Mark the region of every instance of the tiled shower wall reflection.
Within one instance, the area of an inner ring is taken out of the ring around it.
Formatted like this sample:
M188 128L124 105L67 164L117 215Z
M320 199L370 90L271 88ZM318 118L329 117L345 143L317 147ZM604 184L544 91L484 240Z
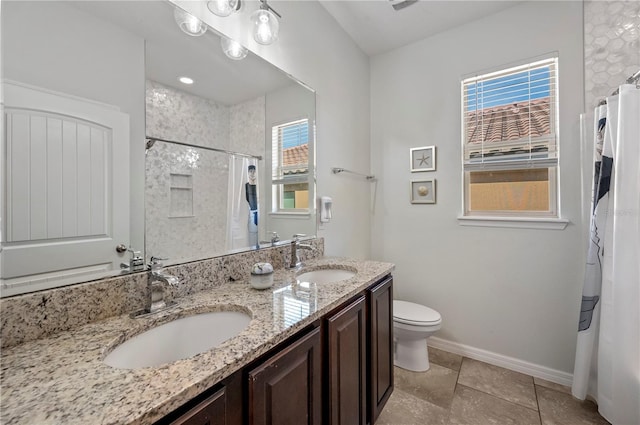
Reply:
M224 252L226 230L228 158L226 154L157 142L146 155L145 214L146 218L145 229L146 256L169 257L167 264L181 263L203 258L202 253L220 254Z
M584 33L585 55L585 95L586 109L590 110L597 105L598 101L609 95L631 75L640 69L640 1L613 1L591 0L584 3Z
M156 142L146 155L145 214L145 252L147 256L170 257L166 264L176 264L223 254L226 250L229 171L229 155L221 153L160 142ZM146 106L146 131L148 136L264 156L265 143L264 132L264 97L230 106L224 105L168 87L152 81L147 81Z

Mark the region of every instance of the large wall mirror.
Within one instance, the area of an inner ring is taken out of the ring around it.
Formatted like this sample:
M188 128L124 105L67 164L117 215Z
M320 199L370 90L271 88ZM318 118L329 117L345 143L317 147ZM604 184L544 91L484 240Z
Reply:
M146 43L146 132L149 139L146 156L146 255L168 258L165 263L180 263L269 244L274 235L287 240L297 233L315 235L315 201L313 162L315 107L315 93L251 52L241 60L229 59L222 50L221 37L210 28L197 37L185 34L176 23L182 11L164 3L142 5L146 15L154 16L144 28ZM180 83L179 77L189 77L188 84Z
M168 265L252 249L271 239L272 231L289 240L294 233L316 235L314 151L315 93L251 53L241 61L233 61L222 54L219 37L211 28L201 37L188 36L177 27L173 5L165 1L95 2L22 1L2 3L2 81L3 97L2 202L0 272L2 297L85 281L122 272L130 257L128 247L141 252L144 259L152 256L169 257ZM195 82L188 86L177 81L180 76L190 76Z

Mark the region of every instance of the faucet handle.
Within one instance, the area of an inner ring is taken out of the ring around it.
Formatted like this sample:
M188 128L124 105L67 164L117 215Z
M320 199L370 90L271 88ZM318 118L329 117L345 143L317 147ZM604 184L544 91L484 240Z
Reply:
M122 263L121 266L122 269L128 268L132 271L140 271L144 269L144 259L141 254L141 251L134 250L131 246L126 250L131 253L130 259L129 261L129 265Z
M150 259L150 266L151 270L155 270L163 267L163 265L160 261L167 260L169 259L155 256L152 256Z
M295 234L291 237L293 237L294 241L298 241L300 239L298 238L304 237L307 235L305 234L301 234L297 233L299 234Z

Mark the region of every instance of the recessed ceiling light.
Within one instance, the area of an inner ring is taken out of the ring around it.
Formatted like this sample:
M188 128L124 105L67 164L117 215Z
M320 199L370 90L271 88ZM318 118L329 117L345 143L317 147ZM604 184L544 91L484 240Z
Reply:
M193 84L194 80L188 77L180 77L179 80L181 83L189 85Z

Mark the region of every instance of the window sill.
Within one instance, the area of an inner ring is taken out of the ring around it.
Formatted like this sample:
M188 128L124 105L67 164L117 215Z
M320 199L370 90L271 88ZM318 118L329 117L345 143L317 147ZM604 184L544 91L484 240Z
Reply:
M268 215L271 216L276 217L280 217L285 218L283 217L300 218L308 218L312 215L308 212L269 212Z
M462 216L458 218L459 224L463 226L495 227L510 228L542 229L551 230L564 230L570 221L566 219L534 217L502 217L480 216Z

